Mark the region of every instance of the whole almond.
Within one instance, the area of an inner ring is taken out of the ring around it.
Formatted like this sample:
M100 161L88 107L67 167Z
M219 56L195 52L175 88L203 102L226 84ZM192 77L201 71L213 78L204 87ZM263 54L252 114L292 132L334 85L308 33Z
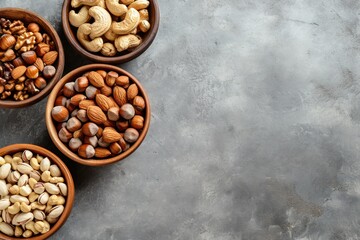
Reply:
M122 138L121 134L117 132L114 128L108 127L106 127L103 132L102 138L104 142L109 143L117 142L118 141Z
M87 109L87 115L90 120L91 121L97 124L103 124L107 119L106 115L105 114L101 109L100 107L96 106L89 106Z
M101 88L105 85L104 78L98 73L94 71L92 71L87 75L89 76L87 76L91 84L96 87Z
M102 94L97 94L95 100L96 98L96 103L103 111L107 111L114 105L111 99L110 99L106 96Z
M94 101L92 100L85 99L85 100L80 101L79 106L80 109L85 109L85 110L90 106L94 106L96 105Z
M34 64L35 68L36 67L41 71L43 71L44 67L44 64L42 59L41 58L37 58L35 63Z
M108 149L104 148L95 148L95 157L100 158L105 158L111 155L111 153Z
M12 70L11 74L12 78L16 80L17 79L24 75L25 71L26 73L27 67L25 66L20 66L16 67L16 68Z
M125 89L121 87L117 86L115 86L113 90L113 96L115 101L120 107L126 103L127 103L127 96L126 96L127 94Z
M128 100L131 100L135 98L138 94L138 88L136 84L131 84L127 90L127 96Z
M43 62L47 65L51 65L56 61L58 56L58 52L56 51L51 51L47 53L43 56Z

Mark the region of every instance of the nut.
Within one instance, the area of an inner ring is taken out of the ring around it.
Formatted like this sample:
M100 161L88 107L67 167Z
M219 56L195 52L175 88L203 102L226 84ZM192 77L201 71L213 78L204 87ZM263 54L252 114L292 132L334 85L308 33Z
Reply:
M103 136L102 137L103 141L107 143L111 143L119 141L122 137L116 130L110 127L106 127L103 132Z
M127 103L127 94L125 89L121 87L117 86L115 86L113 90L113 94L115 102L121 107L122 106L126 103Z
M80 146L82 145L82 141L78 138L71 138L69 142L69 148L73 151L77 151Z
M87 78L83 76L78 78L77 78L74 85L74 89L78 92L84 92L89 85L89 82Z
M117 155L121 153L122 152L122 148L121 147L118 143L114 142L115 143L110 144L110 150L112 154Z
M40 57L44 57L43 56L50 51L50 46L48 44L44 43L39 43L37 46L36 50L35 50L37 55Z
M48 65L44 67L43 72L43 77L47 79L50 79L54 77L56 73L56 69L55 67L51 65Z
M58 56L58 52L56 51L49 51L51 52L47 52L43 57L43 62L47 65L51 65L56 61Z
M27 69L25 66L18 66L20 67L16 67L11 73L12 78L16 80L17 79L24 75Z
M38 68L33 65L32 65L28 67L27 66L26 75L27 77L31 79L35 79L39 76L39 72Z
M89 106L87 110L87 115L89 119L93 122L97 124L101 124L105 122L107 120L106 116L103 112L100 107L96 106Z
M95 148L95 157L100 158L105 158L111 155L111 152L106 148Z
M65 143L69 142L72 137L72 134L64 127L62 128L61 129L58 134L60 140Z
M36 55L35 51L28 51L23 53L22 52L21 56L25 63L29 65L31 65L35 63L37 59L37 55Z
M87 107L86 109L79 109L76 115L76 116L80 121L84 123L88 121L89 120L87 116L87 110L86 112ZM91 101L89 100L84 100L80 102L79 107L83 106L82 105L82 102L87 101ZM91 106L90 104L89 106Z
M144 119L143 117L139 115L135 115L131 120L131 126L136 129L139 130L143 129L144 123Z
M85 110L86 113L86 109L90 106L96 106L95 102L92 100L85 100L87 99L83 100L79 103L79 107L81 110Z
M112 107L110 108L109 108L107 113L108 119L112 121L116 121L119 120L120 116L119 113L120 109L117 107Z
M35 79L34 83L37 88L41 90L45 88L47 85L47 83L45 79L41 77L39 77Z
M71 96L70 102L72 105L77 106L78 106L81 101L87 98L86 97L86 96L82 94L78 94L74 95L72 98Z
M103 77L98 73L94 71L91 71L88 76L88 78L91 84L96 87L100 88L104 86L105 85Z
M89 144L84 144L80 146L78 150L78 153L80 157L89 159L90 158L94 157L95 153L95 150L93 146Z
M112 101L106 96L102 94L97 94L95 100L96 98L96 103L98 106L99 107L104 111L108 111L111 107L114 107L114 105L113 101Z
M127 96L128 100L133 100L138 94L138 88L136 84L132 84L128 87L127 92Z
M13 47L15 45L16 41L15 37L9 34L5 34L1 36L0 41L0 48L4 51L8 49Z
M100 90L93 86L88 86L85 91L85 93L88 99L93 99L95 98L96 94L100 93Z
M135 129L133 128L129 128L125 131L124 136L124 138L127 142L132 143L136 142L136 140L137 140L139 136L139 132Z
M140 96L136 96L133 100L133 105L136 110L143 111L145 108L145 102L144 98Z
M129 86L129 77L127 76L119 76L116 80L116 85L126 88Z
M94 123L91 122L89 123L84 124L84 125L82 129L82 133L83 131L84 135L88 136L92 137L90 136L95 136L99 129L99 127Z
M75 132L75 131L80 129L82 125L82 124L78 118L74 117L70 118L67 122L66 128L71 132Z
M40 31L40 28L38 24L36 23L30 23L27 28L28 31L31 32L35 33Z
M128 104L124 104L120 109L120 114L122 118L123 116L123 118L128 120L134 117L135 113L135 111L134 107L130 104L126 103Z
M69 116L69 111L63 106L55 106L52 110L51 114L53 119L58 122L64 122L68 120Z
M66 97L70 98L75 95L75 91L74 87L75 83L73 82L69 82L65 84L63 88L63 95Z

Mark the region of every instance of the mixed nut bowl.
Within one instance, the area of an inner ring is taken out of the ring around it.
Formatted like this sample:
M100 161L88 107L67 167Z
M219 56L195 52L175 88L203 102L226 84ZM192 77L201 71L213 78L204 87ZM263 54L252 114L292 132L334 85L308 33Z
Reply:
M0 8L0 108L18 108L32 105L49 95L47 102L45 116L47 130L55 146L68 158L83 165L96 166L111 164L121 160L133 153L144 140L149 128L151 115L148 95L138 79L130 73L118 67L106 64L124 63L138 57L151 45L158 31L160 14L157 0L64 0L62 12L62 22L64 31L70 45L84 56L98 63L79 67L62 77L65 61L63 45L56 31L48 21L35 13L20 8ZM70 214L73 205L75 188L71 174L62 160L53 153L39 146L28 144L14 144L0 149L0 239L47 239L62 226Z

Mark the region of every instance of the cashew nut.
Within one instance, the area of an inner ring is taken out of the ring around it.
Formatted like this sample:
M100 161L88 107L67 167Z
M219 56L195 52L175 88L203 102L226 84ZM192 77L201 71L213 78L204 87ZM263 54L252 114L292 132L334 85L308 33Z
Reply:
M133 0L121 0L122 3L126 5L129 5L135 1Z
M104 44L102 49L101 52L104 56L115 56L117 52L115 46L111 43L107 42L109 43L106 43Z
M88 51L93 52L100 52L103 46L103 39L100 37L94 39L90 41L88 36L91 32L91 24L87 23L83 24L78 28L77 34L77 37L80 42Z
M127 11L128 10L126 5L122 4L119 3L119 0L106 0L106 4L107 8L110 12L111 13L115 16L120 16L124 15Z
M139 11L140 16L140 20L145 20L149 21L149 13L147 9L143 9Z
M71 2L71 6L74 8L80 7L81 5L94 6L98 5L98 4L100 0L72 0Z
M129 9L131 8L135 8L133 9L139 10L144 9L148 7L150 3L148 0L136 0L136 1L129 5L128 7Z
M118 35L114 33L110 28L105 34L104 37L108 40L113 42L118 36Z
M121 52L128 49L139 46L142 41L141 37L137 35L128 34L130 35L121 36L116 39L114 43L116 48L118 52Z
M74 9L69 12L69 21L72 26L77 27L78 27L83 24L87 22L91 19L91 16L89 14L89 7L87 6L83 6L77 14Z
M100 0L98 5L96 6L99 6L105 9L106 9L106 7L105 0Z
M112 20L110 15L108 11L103 8L98 6L94 6L89 9L89 15L94 18L95 22L91 24L91 29L90 38L93 39L101 36L107 32L110 29Z
M128 12L127 12L124 20L118 23L119 22L113 22L111 26L111 28L114 33L124 35L129 33L135 28L136 28L139 23L140 19L140 15L138 11L136 9L132 8L133 9L129 9Z
M145 33L146 32L150 29L151 25L150 24L147 20L142 20L139 24L138 28L139 27L141 31Z

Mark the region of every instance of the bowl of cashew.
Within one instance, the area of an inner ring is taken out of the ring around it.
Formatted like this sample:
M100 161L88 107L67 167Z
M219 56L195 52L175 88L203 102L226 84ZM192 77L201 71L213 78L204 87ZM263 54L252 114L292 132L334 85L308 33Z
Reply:
M64 0L62 11L62 23L65 34L71 46L82 55L95 62L114 64L127 62L137 57L147 50L154 40L158 31L160 18L160 13L157 0Z

